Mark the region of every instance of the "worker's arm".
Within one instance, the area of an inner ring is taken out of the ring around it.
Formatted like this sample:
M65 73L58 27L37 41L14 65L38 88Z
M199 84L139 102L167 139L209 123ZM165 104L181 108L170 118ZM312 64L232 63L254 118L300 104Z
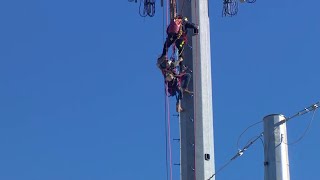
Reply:
M194 32L198 32L199 28L199 26L194 24L195 23L187 22L189 21L185 22L185 28L190 29L194 29Z

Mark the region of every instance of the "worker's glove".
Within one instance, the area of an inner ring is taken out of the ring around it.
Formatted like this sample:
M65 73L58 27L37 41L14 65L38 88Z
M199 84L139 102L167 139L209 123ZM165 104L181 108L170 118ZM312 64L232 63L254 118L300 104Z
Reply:
M193 31L194 35L198 35L199 33L199 26L197 26Z
M187 17L183 17L183 21L185 22L189 22L188 21Z

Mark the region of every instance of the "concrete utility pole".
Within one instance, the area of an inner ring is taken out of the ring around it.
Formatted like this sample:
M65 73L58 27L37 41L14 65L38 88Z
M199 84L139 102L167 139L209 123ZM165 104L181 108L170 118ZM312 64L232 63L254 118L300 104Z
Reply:
M286 120L284 116L280 114L272 114L274 115L269 115L264 118L264 156L265 154L264 171L265 173L264 180L290 180L289 166L288 149L287 139Z
M199 35L195 36L191 36L192 32L189 33L188 44L192 46L192 49L185 45L184 56L184 64L193 70L192 77L193 81L190 82L189 89L194 91L194 96L192 97L186 94L185 95L182 101L182 107L184 111L180 113L180 123L181 163L181 180L208 180L215 172L214 159L214 146L213 123L212 96L211 64L210 33L208 6L208 0L197 0L191 1L181 0L177 0L177 14L180 14L186 17L192 22L199 25ZM216 178L212 177L211 179L213 180Z

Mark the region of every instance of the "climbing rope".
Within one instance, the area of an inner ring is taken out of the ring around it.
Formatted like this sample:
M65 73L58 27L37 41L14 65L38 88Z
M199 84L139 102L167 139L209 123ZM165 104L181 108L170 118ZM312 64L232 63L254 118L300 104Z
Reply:
M167 93L168 95L168 84L166 84L166 96L165 100L166 104L166 111L167 127L167 131L166 129L167 135L167 141L168 147L167 152L168 150L167 156L169 156L169 174L170 180L172 180L172 155L171 138L171 128L170 123L171 125L170 118L170 104L169 99Z
M169 94L168 89L168 83L164 83L165 87L165 120L166 144L166 170L167 180L172 180L172 156L171 137L171 128L170 123L171 125L170 116L170 103L168 95ZM168 24L168 6L169 2L167 0L167 5L166 12L164 9L163 12L163 29L165 29ZM163 34L163 39L165 42L164 35L164 31ZM166 25L165 26L165 21L166 21ZM165 20L164 20L165 18L167 19ZM165 15L166 13L166 16Z
M169 173L168 166L168 136L167 121L167 105L166 96L167 96L165 92L165 104L164 102L165 106L164 121L165 127L164 125L165 129L165 145L166 155L165 153L166 157L166 174L167 180L168 180L168 173L169 175L168 171Z

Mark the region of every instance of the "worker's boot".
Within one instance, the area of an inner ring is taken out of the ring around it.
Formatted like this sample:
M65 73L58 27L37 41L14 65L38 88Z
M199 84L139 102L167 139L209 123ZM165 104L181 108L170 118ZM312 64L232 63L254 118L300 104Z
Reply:
M179 113L183 111L182 106L181 108L181 103L176 103L176 111Z
M193 94L193 92L188 90L189 89L184 89L184 93L185 92L189 94Z
M183 58L181 57L179 57L178 61L181 62L183 61Z

